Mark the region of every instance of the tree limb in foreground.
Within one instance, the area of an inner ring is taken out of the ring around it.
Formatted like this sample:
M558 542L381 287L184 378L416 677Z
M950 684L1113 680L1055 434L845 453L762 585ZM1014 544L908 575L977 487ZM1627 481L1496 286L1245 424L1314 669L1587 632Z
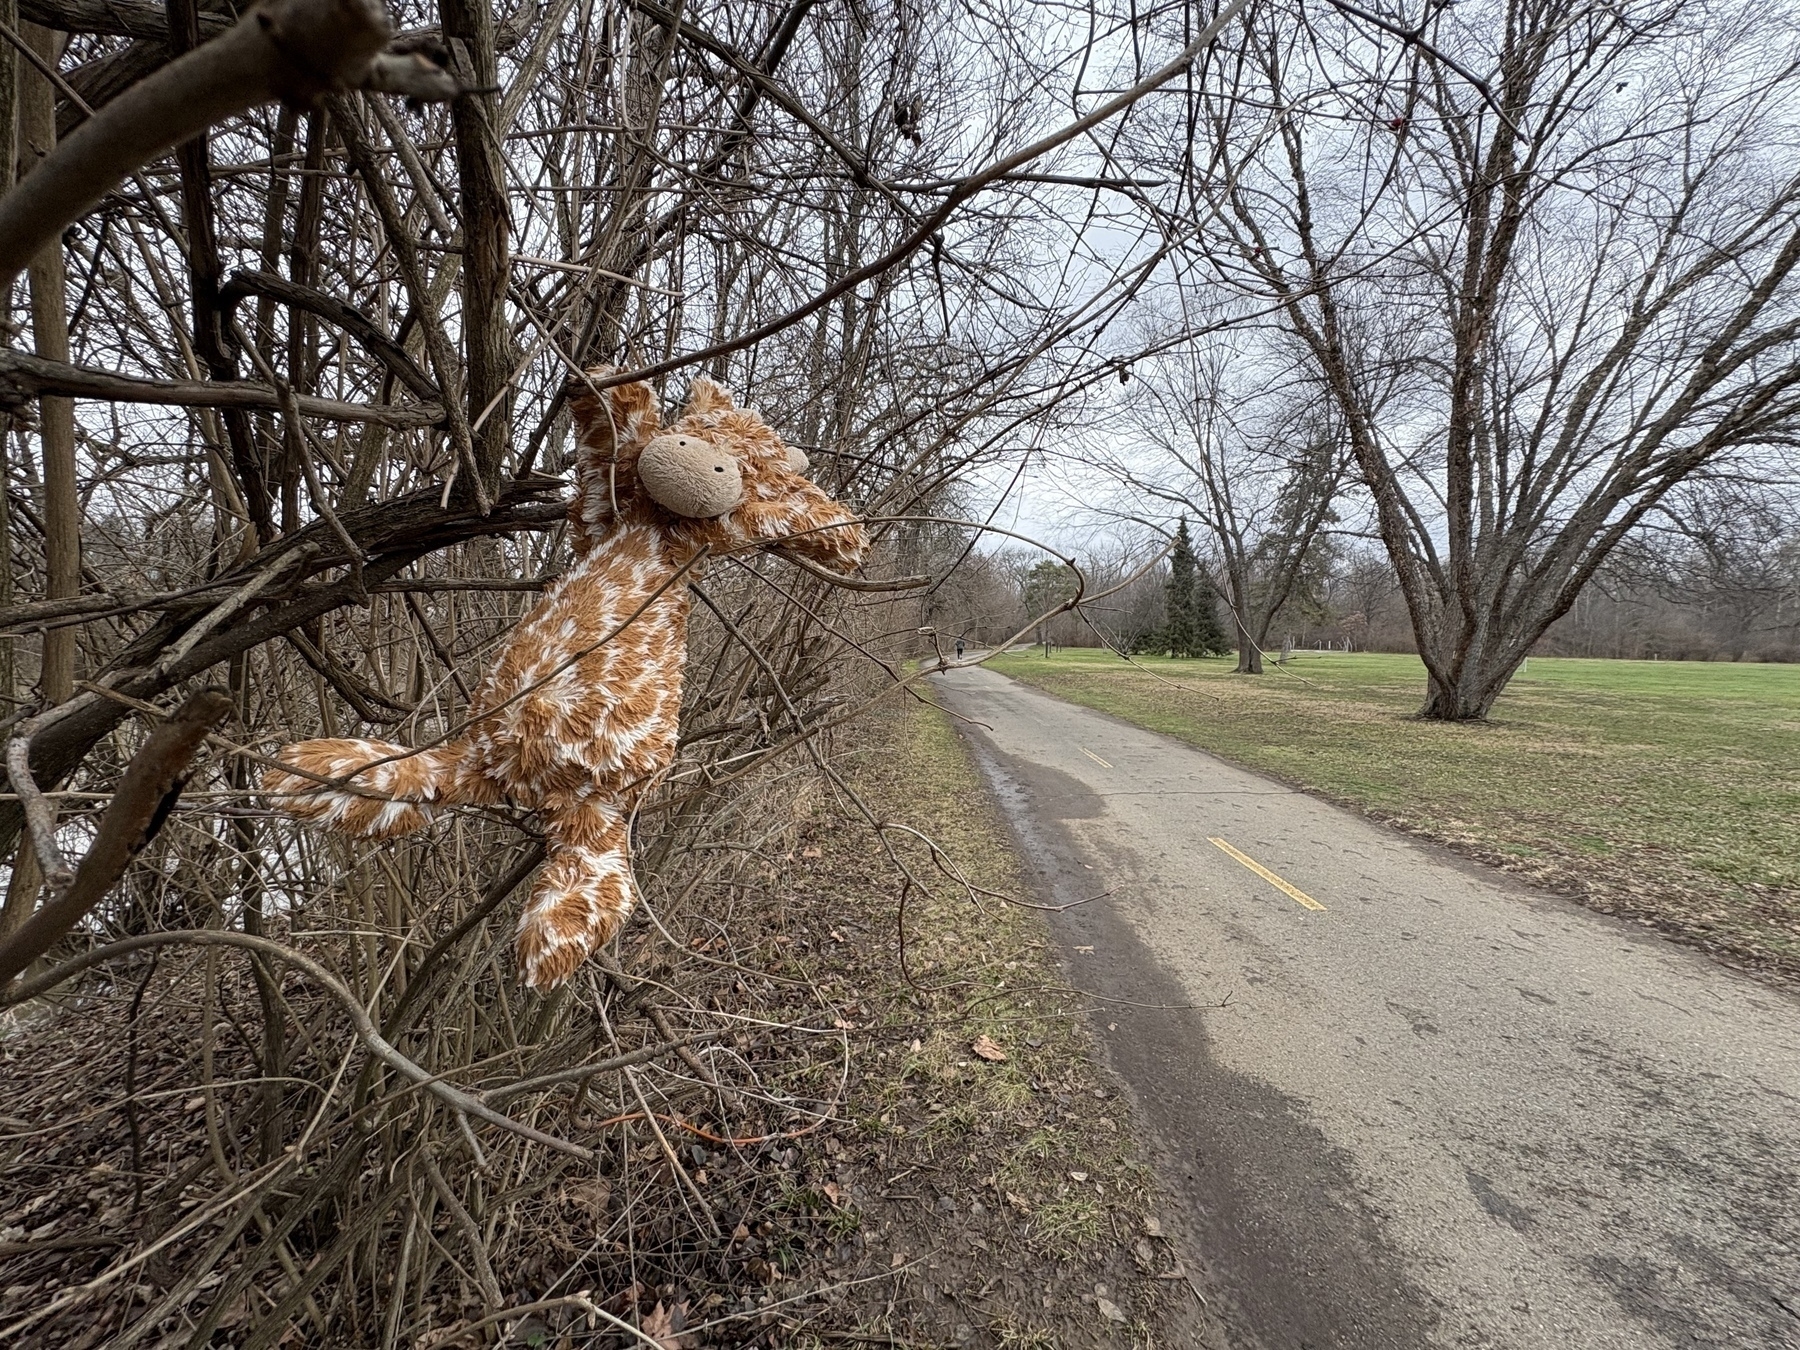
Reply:
M169 32L166 6L147 0L25 0L17 7L23 19L52 29L154 40L166 46ZM210 38L230 27L230 19L223 15L203 11L197 18L202 37Z
M166 381L119 374L41 358L13 350L0 350L0 408L16 406L41 395L60 395L73 398L157 405L279 411L284 407L280 392L267 384L250 381ZM295 395L301 413L330 421L354 423L372 422L394 427L426 427L441 424L446 416L442 403L397 404L354 404L311 395Z
M158 621L113 658L106 677L111 688L132 699L148 700L230 658L353 602L362 591L348 575L304 585L304 577L339 568L346 560L327 550L301 560L292 576L282 575L280 590L269 589L266 609L224 624L193 646L181 645L191 630L215 605L198 594L189 608L164 612ZM378 589L419 558L470 538L558 526L567 514L559 479L509 481L490 515L440 506L441 490L430 489L341 514L341 520L365 555L364 586ZM30 774L39 786L59 784L127 713L126 705L88 693L52 710L60 715L31 736ZM265 570L290 568L289 556L334 536L321 518L275 542L230 575L227 583L238 589ZM0 801L0 857L10 849L25 820L19 801Z

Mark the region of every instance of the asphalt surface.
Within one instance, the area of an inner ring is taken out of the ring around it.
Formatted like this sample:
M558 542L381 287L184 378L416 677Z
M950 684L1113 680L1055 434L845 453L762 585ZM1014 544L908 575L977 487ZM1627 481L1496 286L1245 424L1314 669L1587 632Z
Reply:
M1106 894L1053 920L1072 980L1098 997L1100 1041L1134 1095L1138 1121L1179 1211L1165 1217L1233 1347L1521 1347L1800 1347L1800 1003L1643 931L1593 914L1168 739L1047 696L982 669L958 669L933 676L1010 820L1043 898L1063 904ZM1220 839L1318 906L1309 907L1212 842Z

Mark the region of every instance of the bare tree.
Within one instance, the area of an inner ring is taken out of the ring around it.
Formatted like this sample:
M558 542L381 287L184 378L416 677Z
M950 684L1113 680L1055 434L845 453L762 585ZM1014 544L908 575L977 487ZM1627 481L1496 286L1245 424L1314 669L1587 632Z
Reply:
M1259 674L1275 620L1304 593L1314 578L1348 464L1347 449L1334 420L1304 382L1297 391L1282 375L1246 371L1242 349L1217 340L1203 352L1186 344L1135 366L1139 391L1129 402L1130 434L1100 456L1100 465L1124 490L1112 513L1146 522L1153 504L1196 519L1207 535L1217 585L1230 613L1229 625L1240 673ZM1153 522L1166 532L1173 531L1162 511Z
M1791 445L1800 412L1794 265L1800 261L1800 180L1792 173L1792 33L1759 10L1649 2L1598 9L1564 0L1486 0L1427 7L1421 19L1312 12L1302 25L1278 8L1258 11L1230 52L1219 51L1178 127L1185 195L1168 215L1212 222L1190 246L1214 286L1278 320L1303 345L1350 448L1404 596L1428 674L1425 717L1483 718L1532 644L1569 608L1609 554L1686 479L1710 463Z

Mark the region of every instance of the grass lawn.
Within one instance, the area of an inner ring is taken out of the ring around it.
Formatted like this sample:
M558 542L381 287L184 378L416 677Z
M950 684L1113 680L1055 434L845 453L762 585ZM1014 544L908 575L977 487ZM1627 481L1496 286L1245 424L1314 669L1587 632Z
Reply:
M1413 720L1425 691L1423 666L1411 656L1299 652L1288 667L1255 678L1234 675L1230 658L1190 661L1141 657L1132 665L1109 653L1070 649L1053 657L1017 652L994 659L993 668L1067 699L1166 733L1572 894L1597 908L1655 924L1743 964L1800 978L1800 666L1533 658L1500 699L1487 725L1444 725Z

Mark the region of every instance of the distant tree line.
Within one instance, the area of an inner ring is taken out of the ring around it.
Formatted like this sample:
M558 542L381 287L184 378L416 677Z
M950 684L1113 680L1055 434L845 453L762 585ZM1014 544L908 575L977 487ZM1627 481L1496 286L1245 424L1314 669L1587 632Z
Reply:
M1800 518L1778 502L1747 503L1740 498L1728 509L1719 500L1686 502L1681 524L1646 532L1615 553L1564 615L1532 647L1533 654L1599 658L1800 662ZM1239 669L1254 669L1242 651L1251 640L1238 631L1221 566L1179 521L1169 555L1118 592L1034 626L1031 638L1057 646L1110 647L1121 652L1216 656L1239 650ZM1385 551L1369 542L1325 536L1317 542L1290 595L1267 617L1266 632L1254 651L1278 653L1286 641L1300 648L1413 653L1417 645L1403 594ZM1073 590L1074 578L1062 565L1020 548L973 556L937 596L933 621L942 633L978 644L999 641L1059 604ZM1142 565L1123 552L1078 558L1090 595L1117 586ZM1261 585L1262 575L1251 572L1251 591Z

